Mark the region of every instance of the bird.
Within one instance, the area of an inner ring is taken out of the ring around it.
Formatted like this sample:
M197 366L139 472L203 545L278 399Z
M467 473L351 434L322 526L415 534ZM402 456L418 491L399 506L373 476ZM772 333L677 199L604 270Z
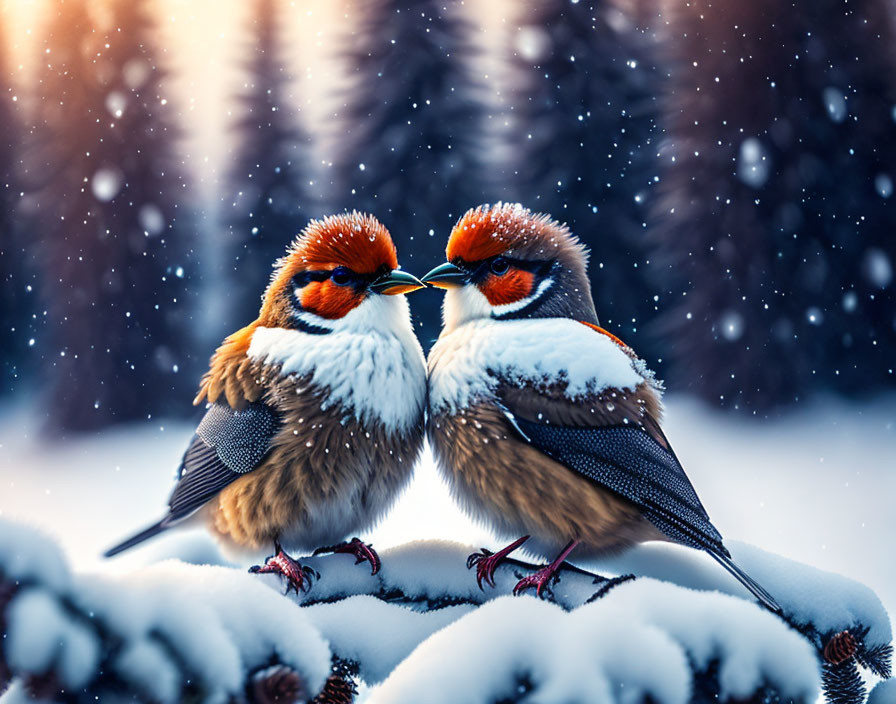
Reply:
M476 566L476 581L494 586L495 568L524 543L541 554L558 555L552 562L517 582L515 595L534 587L538 596L553 583L558 569L568 557L596 558L617 554L640 542L662 540L704 550L733 575L766 609L781 612L774 597L734 563L662 429L662 384L628 345L600 326L587 275L588 250L566 226L513 202L472 208L458 220L448 239L445 262L420 278L427 285L444 289L443 328L428 356L428 437L439 469L461 507L505 537L523 536L493 554L485 549L470 556L467 567Z
M396 250L388 230L373 216L352 211L311 221L276 263L256 320L227 337L212 357L193 404L207 406L180 464L167 512L159 521L104 553L109 558L175 526L203 522L224 547L238 554L274 547L273 555L249 571L281 574L296 593L309 589L315 573L292 557L284 548L349 553L370 563L373 574L380 569L379 555L356 537L344 543L342 539L377 522L408 482L423 444L426 383L425 358L412 326L406 294L425 287L416 277L399 269Z

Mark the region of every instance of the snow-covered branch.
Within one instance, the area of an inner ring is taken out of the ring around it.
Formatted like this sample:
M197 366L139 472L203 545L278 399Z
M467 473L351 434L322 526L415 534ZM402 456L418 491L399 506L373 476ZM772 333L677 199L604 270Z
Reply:
M286 600L241 570L168 562L120 577L72 574L55 544L25 527L0 521L0 616L4 636L0 661L2 685L16 677L27 694L56 701L83 701L123 696L151 702L202 701L275 701L274 693L287 694L281 701L306 701L321 691L330 671L330 649L298 605Z
M609 588L584 570L564 569L547 600L509 595L526 566L513 562L498 568L495 587L481 591L466 566L467 546L433 541L408 544L382 553L384 567L375 577L347 555L316 556L302 560L321 574L307 594L285 596L278 576L247 574L243 569L164 562L121 576L71 574L56 545L27 528L0 521L0 619L3 625L0 677L17 682L12 691L62 701L85 701L99 695L123 695L145 701L352 702L355 675L361 682L359 701L393 704L432 702L596 701L669 704L766 701L813 702L824 685L832 701L862 702L865 694L858 667L882 677L888 676L891 629L886 613L872 592L858 583L738 544L736 558L774 593L788 611L787 622L742 597L676 585L669 555L663 560L642 549L616 565L639 576ZM885 701L888 684L880 683L869 701ZM685 558L678 569L691 569Z
M304 560L322 575L310 593L295 597L339 657L356 662L365 682L383 682L375 691L375 702L456 701L516 701L536 690L543 701L579 701L582 684L641 692L630 701L691 702L766 700L813 701L820 686L832 702L862 702L865 696L859 667L878 677L889 677L892 635L888 615L873 591L854 581L731 540L736 560L774 594L786 611L784 620L763 610L732 580L698 552L661 545L641 547L608 564L609 575L632 573L638 577L607 589L607 582L582 569L563 569L547 603L529 597L513 598L512 588L526 572L526 564L510 561L497 569L494 588L480 590L464 563L472 548L442 541L410 543L383 553L383 570L373 577L345 556ZM648 663L657 670L655 681L644 672ZM710 591L687 589L679 584L714 589ZM346 614L357 628L345 629ZM272 586L280 588L277 578L266 576ZM735 596L715 592L729 589Z

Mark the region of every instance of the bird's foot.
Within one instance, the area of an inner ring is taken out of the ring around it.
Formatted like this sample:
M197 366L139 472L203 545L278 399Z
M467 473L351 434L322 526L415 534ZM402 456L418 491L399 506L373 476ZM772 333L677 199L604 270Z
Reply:
M550 592L550 586L559 579L556 566L548 565L525 577L516 584L513 590L513 595L518 596L527 589L534 587L536 591L536 596L541 597L542 591L546 589Z
M594 584L602 584L592 596L587 599L585 603L591 603L603 597L612 589L621 584L636 579L635 575L631 574L628 574L610 578L599 577L595 579Z
M381 567L381 560L376 552L371 545L363 542L358 538L354 537L349 541L332 546L318 548L312 553L315 555L326 553L346 553L354 555L356 559L355 564L359 564L365 561L369 562L371 567L371 575L377 574Z
M517 583L513 590L514 596L517 596L527 589L533 587L536 589L536 596L541 597L542 592L546 587L550 592L550 585L559 579L557 573L567 557L573 551L580 541L576 540L571 540L563 549L554 561L530 575L526 576Z
M500 558L486 548L481 548L480 552L474 553L469 555L466 562L467 569L472 569L475 564L476 570L476 579L480 590L483 590L483 581L491 587L495 587L494 576L494 572L501 560Z
M468 569L476 568L476 577L479 588L483 591L483 581L491 587L495 587L494 575L497 567L513 551L523 544L530 537L527 535L520 538L496 553L493 553L485 548L468 556L466 564Z
M256 565L249 568L250 573L260 574L271 573L279 574L285 579L287 584L285 593L289 594L290 588L298 595L302 592L306 592L311 589L312 580L319 578L319 574L312 568L301 564L286 553L283 549L278 547L276 554L268 557L263 565Z

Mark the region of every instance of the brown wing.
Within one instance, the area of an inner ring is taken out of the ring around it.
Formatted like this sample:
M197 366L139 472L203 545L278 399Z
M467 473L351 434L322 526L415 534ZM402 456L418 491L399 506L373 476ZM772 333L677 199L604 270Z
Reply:
M497 392L513 426L526 441L560 464L637 505L645 517L666 535L677 542L727 556L721 536L712 524L694 489L663 435L658 423L659 401L647 383L632 391L609 389L598 395L573 401L564 397L560 385L544 390L505 384Z

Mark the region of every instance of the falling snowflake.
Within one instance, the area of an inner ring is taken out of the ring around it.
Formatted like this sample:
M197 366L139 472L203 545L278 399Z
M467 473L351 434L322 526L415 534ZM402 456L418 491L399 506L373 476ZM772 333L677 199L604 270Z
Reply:
M741 143L738 162L738 177L746 184L754 188L760 188L766 183L770 170L770 159L764 146L756 137L750 137Z
M103 167L94 174L91 183L92 194L99 200L105 202L111 201L119 192L123 184L123 175L118 169L110 167Z

